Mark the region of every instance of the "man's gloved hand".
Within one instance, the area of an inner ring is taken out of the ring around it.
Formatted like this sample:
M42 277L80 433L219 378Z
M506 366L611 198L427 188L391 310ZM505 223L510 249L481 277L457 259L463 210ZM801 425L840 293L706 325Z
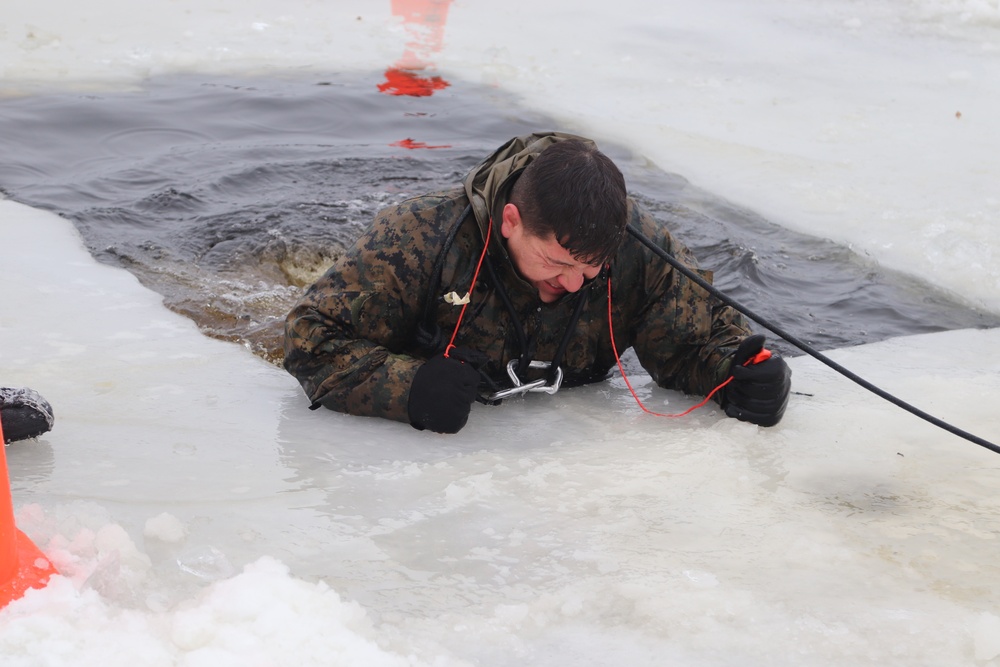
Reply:
M787 404L790 387L791 371L784 360L763 348L765 336L757 334L742 340L733 357L731 370L732 380L726 388L722 404L728 416L762 426L773 426L781 420Z
M485 360L480 353L464 348L452 348L447 358L443 354L432 357L419 368L411 384L408 402L408 414L411 425L420 430L425 429L440 433L457 433L467 422L472 404L476 399L480 376L478 368Z

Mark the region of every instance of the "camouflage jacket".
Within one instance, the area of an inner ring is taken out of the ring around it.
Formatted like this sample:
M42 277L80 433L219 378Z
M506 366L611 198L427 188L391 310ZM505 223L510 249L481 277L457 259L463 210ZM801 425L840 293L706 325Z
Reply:
M750 329L737 311L720 303L628 235L604 273L554 303L541 303L536 290L521 278L509 259L497 225L511 185L526 165L546 146L571 135L547 133L512 139L469 174L462 189L416 197L378 212L373 224L319 281L310 287L286 318L285 368L298 379L313 404L352 414L408 421L409 387L418 368L435 351L419 327L425 322L448 342L462 309L444 300L445 294L467 295L486 238L492 273L484 269L478 278L454 344L477 350L489 359L483 371L504 387L511 385L506 368L510 360L523 358L522 334L537 360L552 360L565 337L564 386L603 379L616 364L608 321L608 278L611 282L614 342L619 354L632 346L641 364L660 386L704 396L728 375L729 355ZM696 267L692 253L630 198L630 224L688 266ZM711 272L698 272L711 282ZM580 313L569 331L576 309Z

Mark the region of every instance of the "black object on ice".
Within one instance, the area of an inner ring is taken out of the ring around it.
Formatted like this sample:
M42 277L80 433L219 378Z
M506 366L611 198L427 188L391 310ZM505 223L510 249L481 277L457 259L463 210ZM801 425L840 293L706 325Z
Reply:
M37 437L49 431L53 427L54 419L52 407L40 394L29 388L12 388L0 387L0 420L5 444L10 442Z
M949 432L999 454L1000 446L968 432L925 412L872 384L784 330L771 321L762 317L723 293L642 234L634 225L627 225L628 232L651 251L698 285L727 305L732 307L793 345L867 390L922 419Z

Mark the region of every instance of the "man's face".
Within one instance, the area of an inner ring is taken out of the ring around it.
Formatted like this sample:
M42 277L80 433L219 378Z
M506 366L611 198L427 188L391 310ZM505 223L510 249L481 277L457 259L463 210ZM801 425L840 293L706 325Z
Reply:
M544 303L554 302L569 292L577 292L586 280L594 278L600 273L601 265L586 264L576 259L554 237L544 238L532 234L525 227L516 206L508 204L504 206L501 233L507 241L507 249L514 266L522 277L538 290L540 300Z

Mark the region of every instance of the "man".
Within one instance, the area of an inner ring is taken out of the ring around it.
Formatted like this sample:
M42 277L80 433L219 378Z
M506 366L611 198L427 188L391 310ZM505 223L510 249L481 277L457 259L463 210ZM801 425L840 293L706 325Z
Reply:
M627 234L628 224L690 267L696 266L692 254L628 196L620 170L589 140L561 133L539 133L510 140L469 174L462 189L413 198L379 212L372 226L303 297L286 318L285 366L301 383L314 407L408 422L417 428L452 434L465 426L474 400L490 403L527 388L549 390L602 380L617 363L616 351L633 347L641 364L660 386L704 396L732 376L730 383L715 395L729 416L767 426L779 422L788 398L790 370L780 357L745 366L762 348L763 336L751 336L746 321Z

